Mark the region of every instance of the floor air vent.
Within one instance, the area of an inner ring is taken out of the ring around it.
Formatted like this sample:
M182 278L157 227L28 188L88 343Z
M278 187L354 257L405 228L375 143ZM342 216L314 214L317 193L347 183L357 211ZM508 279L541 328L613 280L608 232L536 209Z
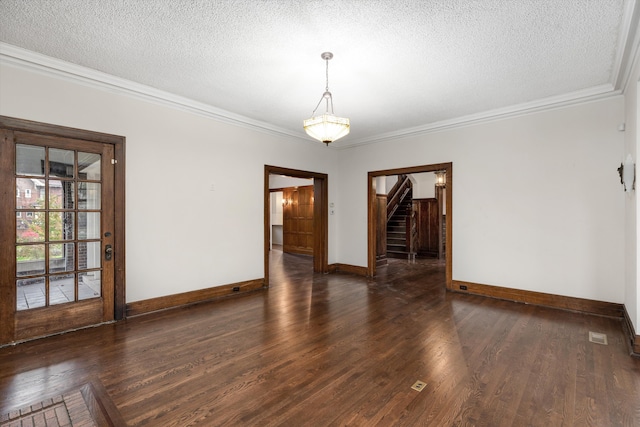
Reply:
M595 343L604 345L608 345L607 338L606 334L589 331L589 341Z
M411 388L419 392L423 390L426 385L426 383L422 381L419 380L415 382Z

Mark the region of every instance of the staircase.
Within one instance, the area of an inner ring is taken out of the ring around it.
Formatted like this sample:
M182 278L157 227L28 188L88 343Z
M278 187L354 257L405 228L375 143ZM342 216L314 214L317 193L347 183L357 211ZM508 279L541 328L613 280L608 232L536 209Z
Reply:
M387 207L387 233L386 237L387 243L387 258L399 258L406 259L410 258L411 250L411 238L409 234L412 227L411 219L412 211L412 186L410 181L406 175L401 175L397 183L389 193L389 199Z

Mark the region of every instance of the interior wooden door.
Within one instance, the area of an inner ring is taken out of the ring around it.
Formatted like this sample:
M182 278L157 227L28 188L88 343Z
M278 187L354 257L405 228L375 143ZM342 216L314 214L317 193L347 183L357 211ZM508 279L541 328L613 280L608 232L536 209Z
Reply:
M441 231L439 219L439 204L437 198L431 198L427 199L413 199L414 209L417 213L418 231L418 254L433 257L437 257L439 252L439 246Z
M314 219L314 186L305 186L303 187L293 187L283 189L283 252L313 255L314 251L313 239Z
M13 201L0 207L4 219L13 218L0 224L0 242L2 254L0 317L3 321L0 337L2 342L18 341L114 320L114 161L114 145L105 143L27 132L2 129L0 187L13 193ZM3 201L10 197L4 192Z

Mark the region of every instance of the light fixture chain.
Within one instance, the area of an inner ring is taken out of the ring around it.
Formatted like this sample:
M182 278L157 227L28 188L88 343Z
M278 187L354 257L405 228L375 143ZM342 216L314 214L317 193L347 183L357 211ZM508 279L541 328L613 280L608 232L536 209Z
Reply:
M312 113L312 117L314 117L317 110L321 103L324 98L324 96L322 96L319 101L315 108L314 109Z
M330 57L325 59L326 65L326 81L325 94L322 95L326 98L326 113L330 112L329 111L329 107L331 107L331 114L334 114L333 107L332 93L329 90L329 83L328 85L329 77L329 70L328 72L329 65L329 61Z
M329 106L331 109L331 114L334 114L333 105L332 95L329 90L328 79L329 81L329 74L328 69L329 65L329 58L325 58L326 66L326 82L325 91L321 97L318 103L314 109L312 113L312 117L314 116L323 99L326 99L326 105L325 112L329 114Z

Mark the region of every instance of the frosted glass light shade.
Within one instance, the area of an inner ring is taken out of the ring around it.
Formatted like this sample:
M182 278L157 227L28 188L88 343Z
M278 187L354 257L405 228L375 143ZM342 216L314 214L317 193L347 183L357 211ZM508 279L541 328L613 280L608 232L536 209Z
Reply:
M350 122L348 118L337 117L328 113L323 114L323 115L304 120L303 126L307 134L313 138L325 143L328 144L350 133Z

